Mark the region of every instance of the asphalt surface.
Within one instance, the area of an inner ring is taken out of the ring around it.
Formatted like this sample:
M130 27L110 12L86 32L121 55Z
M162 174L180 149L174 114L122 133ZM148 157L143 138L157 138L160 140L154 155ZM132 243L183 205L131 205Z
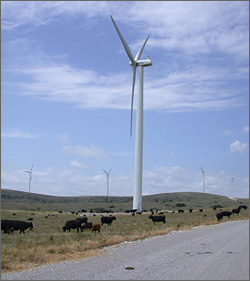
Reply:
M249 220L242 221L233 221L222 223L218 225L200 227L185 231L173 232L169 234L128 243L124 243L114 247L106 248L100 256L85 259L80 261L66 262L37 267L35 269L16 273L2 274L1 279L4 280L249 280Z

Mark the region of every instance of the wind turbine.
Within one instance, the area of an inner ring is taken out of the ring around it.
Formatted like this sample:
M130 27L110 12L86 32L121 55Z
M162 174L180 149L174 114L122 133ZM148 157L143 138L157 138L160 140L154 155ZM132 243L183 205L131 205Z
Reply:
M108 173L107 171L103 169L104 173L105 172L107 176L107 199L108 201L109 191L109 179L110 173L112 169L108 170L110 171Z
M110 14L111 19L120 38L127 54L130 60L130 65L132 68L132 88L131 111L130 132L130 136L132 136L132 129L133 107L134 91L136 75L136 71L137 65L139 68L138 74L139 78L138 86L137 109L136 124L135 147L135 152L134 175L134 190L133 205L133 209L137 209L138 211L142 211L142 170L143 148L143 73L144 67L151 66L152 63L148 55L146 60L140 60L141 55L146 44L148 40L149 36L146 39L142 46L134 58L129 47L120 32L114 20Z
M205 194L205 171L201 166L200 168L202 173L203 183L203 191Z
M234 176L231 174L232 187L233 197L234 199Z
M32 169L34 165L35 164L33 164L30 169L31 170L29 170L22 171L30 174L29 181L29 193L31 188L32 172Z

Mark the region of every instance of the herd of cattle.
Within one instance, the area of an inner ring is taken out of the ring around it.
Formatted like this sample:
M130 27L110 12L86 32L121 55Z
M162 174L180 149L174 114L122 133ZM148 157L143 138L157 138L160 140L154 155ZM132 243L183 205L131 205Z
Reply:
M237 208L232 209L232 211L222 211L216 214L216 216L219 222L224 216L230 218L231 215L238 214L240 213L241 209L245 209L246 211L247 207L246 205L241 205Z
M92 230L92 232L100 232L101 225L106 224L110 226L114 220L116 220L115 216L109 215L111 216L101 216L101 224L93 224L92 222L88 222L88 217L85 216L80 218L76 218L75 220L68 220L62 228L63 232L69 231L72 229L76 229L78 234L79 230L82 232L86 230ZM9 234L13 232L19 230L21 234L22 232L25 233L25 230L29 228L29 229L33 230L34 226L33 222L28 222L17 220L1 220L1 228L4 232ZM231 210L233 211L222 211L216 214L217 219L219 221L225 216L229 218L232 215L240 213L241 209L247 209L247 205L241 205L237 208ZM148 218L151 219L153 223L160 222L166 223L164 212L159 212L156 216L152 211L151 214ZM184 213L184 210L178 210L178 213ZM203 208L198 211L203 212ZM189 212L192 212L192 209L189 209Z

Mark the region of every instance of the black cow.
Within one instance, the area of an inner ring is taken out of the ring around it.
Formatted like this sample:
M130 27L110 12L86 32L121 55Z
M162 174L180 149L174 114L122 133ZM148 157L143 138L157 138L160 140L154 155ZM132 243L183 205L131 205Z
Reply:
M223 218L223 216L227 216L229 219L232 214L232 212L230 211L222 211L217 214L220 214Z
M106 223L106 224L111 225L113 220L116 220L116 217L114 216L106 217L102 216L101 219L101 221L102 225Z
M241 205L239 206L245 210L247 209L247 205Z
M223 217L224 216L219 213L217 213L216 216L218 220L218 221L223 218Z
M33 222L28 222L16 220L1 220L1 229L3 229L5 233L12 232L15 230L20 230L20 233L25 233L25 230L29 228L32 229L34 228L34 226Z
M165 215L163 216L156 216L150 215L148 218L152 220L154 223L157 222L161 222L162 220L163 223L167 222L165 220Z
M231 211L223 211L221 212L220 212L223 216L227 216L229 219L230 217L232 214L232 212Z
M184 210L180 209L179 208L178 213L184 213Z
M76 218L75 221L80 222L82 225L82 223L86 223L88 219L87 217L83 217L81 218Z
M240 213L241 207L240 205L238 208L234 209L232 209L232 213L234 216L235 213L238 214Z
M86 222L85 224L81 226L81 231L82 233L84 229L85 232L85 229L91 229L92 227L92 222Z
M65 233L67 229L70 233L71 228L73 229L77 229L77 234L79 231L80 226L81 228L81 222L79 221L74 220L70 220L66 222L65 225L64 227L63 225L63 230Z
M189 209L190 214L193 210L192 207L191 209Z
M1 220L1 230L4 230L4 233L6 233L10 234L11 230L13 232L14 229L13 228L11 225L10 220Z
M203 212L203 209L199 209L199 212Z

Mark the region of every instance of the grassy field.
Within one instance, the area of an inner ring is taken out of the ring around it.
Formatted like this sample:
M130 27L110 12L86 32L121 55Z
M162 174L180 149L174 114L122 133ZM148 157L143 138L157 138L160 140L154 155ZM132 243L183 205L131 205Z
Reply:
M201 194L186 193L176 194L171 194L173 199L178 194L176 201L170 202L166 202L166 198L170 199L170 195L152 195L151 201L144 201L145 205L148 204L148 208L155 208L154 204L160 201L165 201L162 205L170 203L174 205L165 207L164 209L178 209L177 204L185 204L185 206L180 208L187 210L190 206L194 208L193 213L165 213L166 219L166 224L158 223L154 224L148 217L149 213L132 216L128 214L121 213L115 214L117 220L113 221L112 226L102 225L100 233L92 233L88 231L77 233L75 229L68 233L64 233L61 228L67 220L74 219L79 216L74 215L69 211L74 208L68 208L67 203L61 203L59 198L53 198L59 202L46 203L38 210L27 202L27 193L22 199L18 199L17 193L15 193L15 202L12 195L10 201L21 205L17 208L13 208L14 204L9 203L8 208L2 205L1 216L2 219L14 219L27 221L28 217L33 217L33 222L35 226L34 231L26 230L26 234L21 234L17 231L10 235L1 233L1 272L5 273L18 270L22 270L45 264L68 260L76 260L95 255L101 254L103 247L110 246L127 241L131 241L168 233L174 230L189 229L195 226L203 225L218 224L215 215L217 211L212 210L212 205L220 205L225 210L230 210L234 207L236 207L242 202L248 204L248 200L235 201L213 195L205 196L204 202L201 200L194 205L196 196L200 198ZM235 215L230 218L223 218L222 222L234 219L249 219L248 209L242 211L239 215ZM95 223L100 223L101 214L87 213L88 221ZM100 200L100 202L88 206L90 208L95 208L101 204L107 204L100 199L91 197L95 201ZM131 205L121 207L116 201L117 209L122 209L131 208ZM2 198L2 203L6 203L6 198ZM199 208L204 208L203 212L198 211ZM57 213L61 208L64 213ZM64 198L64 200L72 200L72 198ZM53 204L56 211L51 210ZM125 202L120 202L120 204L125 204ZM76 209L80 209L80 204ZM87 205L81 205L82 208ZM49 199L45 197L46 201Z

